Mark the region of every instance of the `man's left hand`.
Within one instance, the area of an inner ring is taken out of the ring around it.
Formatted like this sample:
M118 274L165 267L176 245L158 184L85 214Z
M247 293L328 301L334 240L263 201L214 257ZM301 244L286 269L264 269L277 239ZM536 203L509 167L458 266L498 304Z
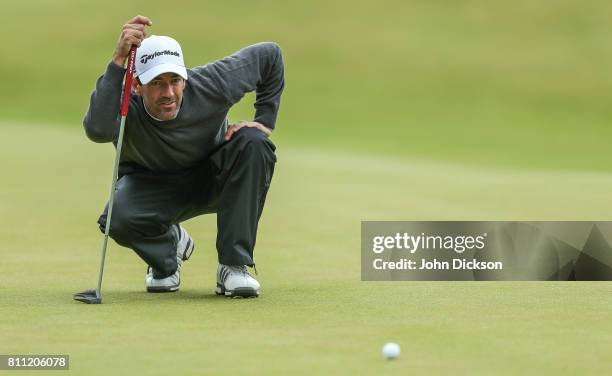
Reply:
M272 130L266 127L262 124L258 122L252 121L240 121L239 123L231 124L228 129L225 135L225 139L226 141L230 140L234 133L235 133L244 127L256 128L263 132L268 138L271 134Z

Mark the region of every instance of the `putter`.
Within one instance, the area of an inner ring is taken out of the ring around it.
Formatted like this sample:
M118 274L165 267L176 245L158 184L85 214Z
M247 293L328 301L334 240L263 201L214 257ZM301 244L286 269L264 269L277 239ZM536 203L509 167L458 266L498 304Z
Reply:
M128 113L130 96L134 70L134 66L136 51L136 47L133 46L130 51L128 60L127 69L124 80L123 95L120 113L121 117L120 130L117 143L113 174L108 209L107 220L106 222L98 280L98 284L96 290L86 290L73 295L74 300L89 304L102 304L101 287L102 283L106 252L112 215L115 192L118 174L118 168L123 140L126 117Z

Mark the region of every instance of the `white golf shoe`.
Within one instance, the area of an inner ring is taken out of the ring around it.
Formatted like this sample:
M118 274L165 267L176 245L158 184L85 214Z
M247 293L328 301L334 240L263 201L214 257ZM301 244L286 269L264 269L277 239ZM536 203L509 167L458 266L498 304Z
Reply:
M160 279L155 279L153 276L153 269L150 267L148 267L146 278L145 280L147 292L174 292L179 290L180 284L180 271L181 265L179 264L177 269L175 273L168 277Z
M214 292L218 295L223 295L229 297L257 297L259 294L260 284L248 272L246 266L231 266L219 264L217 272L217 286Z
M179 240L177 246L177 260L180 265L182 262L188 260L191 256L195 248L195 244L193 240L189 235L186 230L179 225L175 225L178 232Z
M157 279L153 278L153 271L151 267L148 267L145 282L147 292L171 292L178 291L180 284L180 270L183 262L189 259L193 253L195 246L194 242L185 229L178 225L175 228L177 232L179 240L177 244L177 271L172 275L162 279Z

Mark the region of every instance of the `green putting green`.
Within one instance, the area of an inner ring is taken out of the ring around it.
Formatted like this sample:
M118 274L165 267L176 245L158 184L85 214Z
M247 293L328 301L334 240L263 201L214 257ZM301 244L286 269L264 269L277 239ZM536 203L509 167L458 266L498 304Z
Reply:
M87 142L79 126L56 128L3 123L0 145L4 175L1 193L2 282L0 292L0 352L6 354L69 354L71 373L94 375L123 374L347 374L605 374L611 371L608 359L612 344L609 299L612 288L610 282L546 283L360 282L360 220L465 219L607 219L612 181L610 174L499 169L304 148L287 144L278 146L279 161L261 224L256 254L262 293L259 299L235 300L214 296L216 261L214 216L201 217L184 223L196 242L196 253L183 267L181 292L170 294L144 293L145 264L130 251L111 243L107 260L103 305L91 306L72 301L71 293L95 286L102 236L94 223L106 199L112 166L113 147ZM384 361L381 347L390 340L399 343L403 353L398 361Z

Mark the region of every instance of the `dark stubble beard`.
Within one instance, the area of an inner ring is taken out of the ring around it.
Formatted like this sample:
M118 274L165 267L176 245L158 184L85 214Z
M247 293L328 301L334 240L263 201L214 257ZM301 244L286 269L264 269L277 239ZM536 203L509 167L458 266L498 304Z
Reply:
M157 115L153 114L143 97L143 102L145 109L149 116L153 118L158 121L166 121L173 120L177 117L181 107L182 101L182 97L180 100L177 104L176 109L173 116L170 118L163 118L163 119ZM168 113L160 112L162 114L166 114Z

